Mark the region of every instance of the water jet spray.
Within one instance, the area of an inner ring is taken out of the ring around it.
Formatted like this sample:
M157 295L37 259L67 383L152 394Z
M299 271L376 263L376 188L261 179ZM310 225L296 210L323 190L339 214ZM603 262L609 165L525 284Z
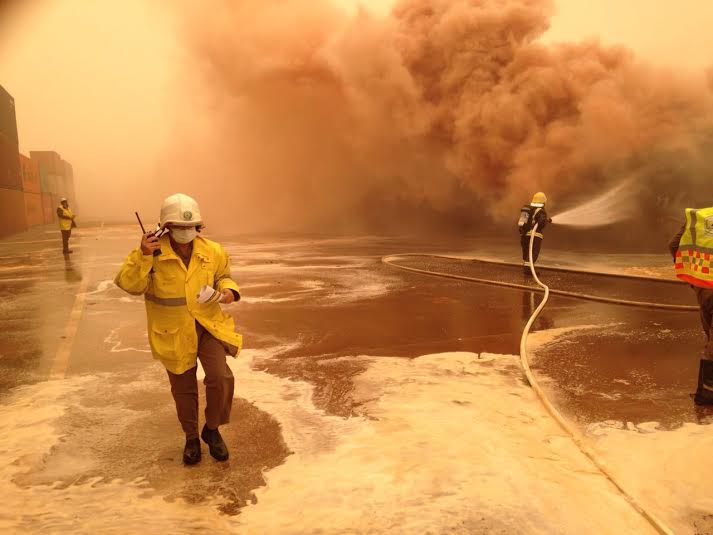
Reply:
M553 224L587 228L609 225L632 217L635 205L634 201L638 193L638 188L633 178L624 181L597 197L578 206L554 216L552 220Z

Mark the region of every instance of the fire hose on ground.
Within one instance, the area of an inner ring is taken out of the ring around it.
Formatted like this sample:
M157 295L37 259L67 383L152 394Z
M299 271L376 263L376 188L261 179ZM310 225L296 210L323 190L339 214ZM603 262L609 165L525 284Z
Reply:
M683 311L697 310L697 307L682 305L668 304L634 301L596 296L559 290L552 290L540 280L534 268L533 255L533 246L537 225L534 226L530 239L529 248L529 265L531 273L539 288L512 283L482 279L409 267L396 264L387 257L382 258L383 263L409 271L442 277L503 286L531 291L544 291L544 297L525 325L520 342L520 358L523 371L529 384L549 414L570 437L581 452L586 456L625 499L634 510L639 514L659 533L665 535L673 535L673 531L654 515L645 509L640 503L610 472L601 458L586 441L582 433L565 419L549 400L535 378L530 369L527 350L527 339L533 324L547 303L550 293L577 298L622 305ZM440 255L425 255L437 257Z
M529 384L547 411L560 426L572 439L583 454L588 457L599 470L616 488L633 508L647 520L660 534L673 535L673 531L660 520L644 508L634 496L626 490L618 480L610 473L602 459L586 442L581 432L567 421L548 399L530 370L527 349L527 338L534 322L544 308L549 298L550 290L548 286L541 282L534 268L533 255L533 248L535 233L538 225L534 225L529 244L529 263L531 273L535 281L544 291L544 297L529 319L524 328L520 343L520 357L522 367Z

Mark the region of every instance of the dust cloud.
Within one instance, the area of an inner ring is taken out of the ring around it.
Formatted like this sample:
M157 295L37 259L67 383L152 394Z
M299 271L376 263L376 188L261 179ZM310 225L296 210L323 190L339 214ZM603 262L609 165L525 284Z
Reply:
M191 68L191 110L176 129L182 133L170 160L177 161L175 179L188 187L205 181L217 187L224 214L230 224L253 228L342 230L474 227L489 219L510 224L518 208L535 191L543 189L559 208L588 199L634 176L641 195L634 201L662 217L678 214L683 203L704 204L709 200L695 197L711 190L710 156L713 137L713 96L710 72L693 73L653 67L638 60L627 48L590 42L543 43L555 7L550 0L401 0L384 16L363 8L351 11L329 0L264 2L255 0L232 2L216 0L198 7L184 5L179 30Z
M678 18L670 14L671 28L660 27L661 42L678 43L682 67L671 68L673 52L661 58L629 31L624 42L638 52L581 38L596 33L610 43L622 38L613 1L600 4L542 0L209 0L203 3L126 1L121 4L31 1L0 2L0 83L15 97L21 150L55 150L74 166L80 221L131 222L136 209L150 226L156 220L162 198L180 190L199 200L209 229L230 232L259 230L349 232L477 231L500 223L512 229L519 208L534 191L544 190L549 198L551 216L591 200L633 177L638 192L624 209L675 226L685 206L707 205L712 196L713 66L705 64L709 41L693 32L709 14L703 0L694 2ZM621 6L622 24L636 22L635 7Z

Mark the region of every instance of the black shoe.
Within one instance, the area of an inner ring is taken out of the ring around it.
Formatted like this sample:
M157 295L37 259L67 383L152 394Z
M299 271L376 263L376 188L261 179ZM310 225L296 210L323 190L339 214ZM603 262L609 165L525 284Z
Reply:
M202 440L209 446L209 450L212 457L219 461L226 461L229 457L229 453L227 447L222 438L218 430L219 429L211 430L205 424L201 433Z
M700 363L698 381L698 387L694 397L694 402L698 405L713 405L713 360L701 359Z
M192 439L187 439L186 442L183 453L183 460L184 464L188 465L192 465L200 462L201 458L201 446L200 441L197 437Z

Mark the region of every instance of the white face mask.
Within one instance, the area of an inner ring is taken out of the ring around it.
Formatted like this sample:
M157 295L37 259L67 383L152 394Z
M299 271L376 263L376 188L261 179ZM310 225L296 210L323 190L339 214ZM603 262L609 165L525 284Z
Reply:
M195 227L188 227L186 228L171 228L170 230L172 238L179 244L187 244L194 240L198 234Z

